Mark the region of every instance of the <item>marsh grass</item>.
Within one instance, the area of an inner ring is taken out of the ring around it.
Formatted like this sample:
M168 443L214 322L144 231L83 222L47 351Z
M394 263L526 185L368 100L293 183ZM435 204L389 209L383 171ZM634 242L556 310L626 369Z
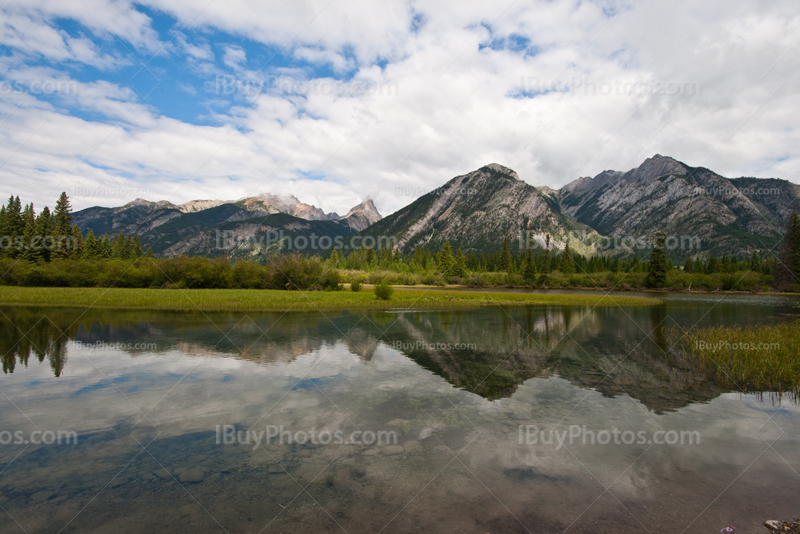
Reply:
M456 308L499 305L533 304L579 306L649 306L662 304L661 299L614 295L504 293L494 293L483 291L455 291L451 293L444 291L409 290L395 291L389 300L378 300L372 292L332 291L313 291L309 292L274 290L214 289L150 289L128 288L48 288L0 286L0 305L25 306L108 308L119 309L144 309L190 311L296 311L356 309L435 308Z
M715 375L718 383L734 387L739 387L747 391L766 391L790 394L796 400L800 395L800 320L776 325L747 327L721 327L693 330L678 343L691 363Z

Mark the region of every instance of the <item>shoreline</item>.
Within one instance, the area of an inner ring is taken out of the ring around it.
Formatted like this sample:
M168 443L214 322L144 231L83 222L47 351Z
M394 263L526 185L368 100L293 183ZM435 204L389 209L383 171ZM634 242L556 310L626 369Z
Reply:
M453 296L441 295L438 288L431 296L428 289L401 289L388 300L378 300L371 290L365 289L359 292L344 291L312 291L308 292L277 290L217 289L146 289L124 288L65 288L0 286L0 306L51 307L88 307L108 309L124 309L182 311L336 311L352 309L365 309L382 310L403 308L454 309L473 308L487 306L516 305L601 306L655 306L663 304L662 300L648 297L608 295L520 293L458 290Z

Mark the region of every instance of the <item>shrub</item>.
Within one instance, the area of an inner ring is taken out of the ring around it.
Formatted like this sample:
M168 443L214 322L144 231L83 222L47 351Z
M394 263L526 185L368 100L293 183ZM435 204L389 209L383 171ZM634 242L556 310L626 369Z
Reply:
M337 269L329 269L321 275L318 281L314 285L326 290L335 291L342 290L341 277Z
M380 280L375 286L374 291L377 298L383 300L389 300L392 295L394 290L392 286L385 280Z
M351 283L350 287L351 291L355 292L359 292L362 288L362 283L358 280L353 280Z
M427 273L426 274L422 276L421 281L422 284L427 285L434 285L437 279L433 274Z
M282 256L272 261L270 265L271 278L270 287L277 289L300 290L306 291L318 284L323 274L323 267L321 261L316 257L309 258L296 253Z

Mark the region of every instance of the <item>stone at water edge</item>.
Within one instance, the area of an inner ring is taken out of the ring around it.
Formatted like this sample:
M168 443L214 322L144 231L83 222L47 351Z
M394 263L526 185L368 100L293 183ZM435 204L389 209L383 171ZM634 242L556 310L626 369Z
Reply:
M203 481L205 477L205 474L203 470L195 467L182 472L180 475L179 480L182 483L197 483Z
M400 445L392 445L381 448L381 452L385 455L394 455L399 454L404 452L404 447Z

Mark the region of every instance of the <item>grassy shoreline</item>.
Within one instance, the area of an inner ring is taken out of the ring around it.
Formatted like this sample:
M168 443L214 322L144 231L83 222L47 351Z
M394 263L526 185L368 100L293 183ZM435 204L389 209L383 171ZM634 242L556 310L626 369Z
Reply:
M789 393L796 399L800 394L800 320L775 325L740 327L713 327L691 331L680 339L680 345L690 362L716 376L717 382L730 386L736 386L750 390L760 390Z
M116 309L142 309L188 311L326 311L350 309L444 308L462 308L501 305L522 305L605 306L650 306L662 304L660 299L632 296L540 294L524 293L495 293L484 291L458 291L449 296L441 291L429 291L412 289L395 292L391 300L377 300L372 291L364 289L360 292L342 291L331 292L315 291L304 293L297 291L228 289L184 289L82 288L52 288L0 286L0 305L9 306L66 307L86 307Z

